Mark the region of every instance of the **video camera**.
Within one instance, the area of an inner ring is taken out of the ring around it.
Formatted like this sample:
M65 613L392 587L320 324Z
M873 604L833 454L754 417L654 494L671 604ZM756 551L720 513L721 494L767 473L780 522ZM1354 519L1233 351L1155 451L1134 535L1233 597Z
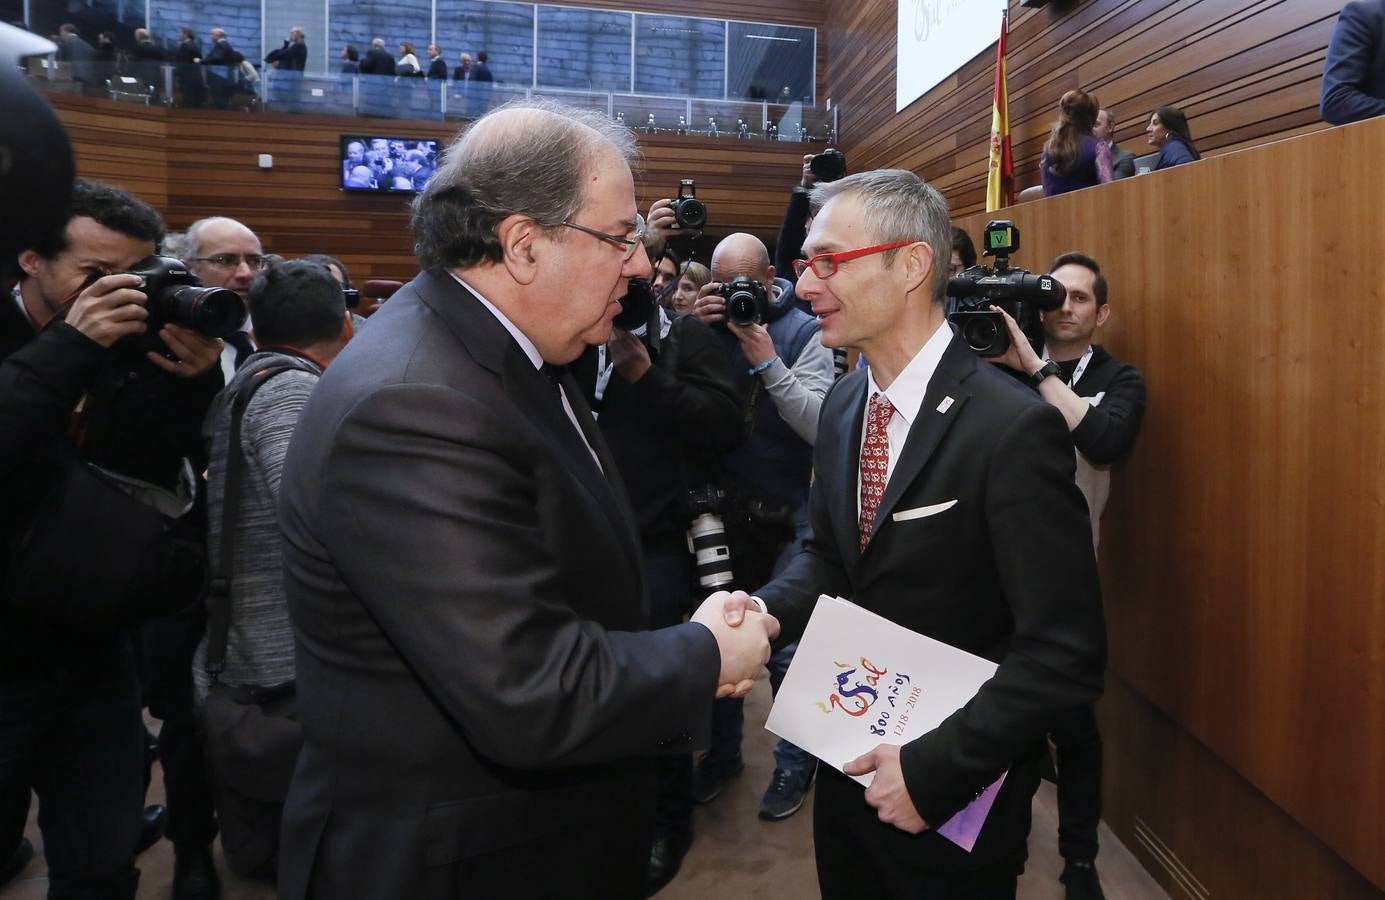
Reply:
M147 326L145 333L123 337L118 343L121 349L134 351L141 355L146 351L164 352L168 349L156 335L165 324L172 324L187 328L211 338L226 338L238 331L247 317L246 305L238 294L229 289L202 287L199 279L190 272L182 261L171 257L149 256L132 266L129 273L144 277L144 284L136 289L146 294Z
M811 172L819 183L830 183L846 177L848 171L846 157L841 151L830 148L821 153L814 155L809 163Z
M989 308L994 305L1009 313L1016 321L1037 352L1041 352L1044 340L1040 312L1061 308L1066 296L1065 287L1050 275L1035 275L1026 270L1009 267L1009 256L1020 249L1020 232L1011 220L995 220L988 223L983 234L984 255L996 257L996 267L974 266L949 280L947 294L958 302L957 310L947 317L971 348L982 357L1003 356L1011 346L1010 332L1001 314Z

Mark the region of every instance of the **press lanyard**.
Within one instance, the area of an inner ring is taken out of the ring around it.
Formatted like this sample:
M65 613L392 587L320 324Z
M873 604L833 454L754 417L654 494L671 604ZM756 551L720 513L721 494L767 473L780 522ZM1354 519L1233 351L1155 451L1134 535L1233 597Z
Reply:
M1094 354L1094 350L1093 346L1089 345L1073 372L1072 376L1067 383L1070 388L1075 386L1081 378ZM1049 360L1048 349L1045 345L1044 350L1044 358Z

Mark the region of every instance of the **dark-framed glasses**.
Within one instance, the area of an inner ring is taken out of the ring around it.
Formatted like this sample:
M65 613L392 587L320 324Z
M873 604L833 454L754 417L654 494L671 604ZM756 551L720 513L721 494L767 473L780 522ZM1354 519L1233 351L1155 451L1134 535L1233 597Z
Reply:
M633 256L640 245L647 231L647 224L643 216L637 214L635 229L633 237L609 234L569 221L560 222L560 225L577 230L617 246L622 250L624 260L628 260Z

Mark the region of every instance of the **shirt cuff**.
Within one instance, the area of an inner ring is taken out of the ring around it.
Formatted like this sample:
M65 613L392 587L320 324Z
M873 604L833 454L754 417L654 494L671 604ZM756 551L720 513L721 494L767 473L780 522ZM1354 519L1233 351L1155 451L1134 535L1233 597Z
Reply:
M758 605L759 609L762 614L768 615L768 610L764 601L757 596L752 596L749 598Z

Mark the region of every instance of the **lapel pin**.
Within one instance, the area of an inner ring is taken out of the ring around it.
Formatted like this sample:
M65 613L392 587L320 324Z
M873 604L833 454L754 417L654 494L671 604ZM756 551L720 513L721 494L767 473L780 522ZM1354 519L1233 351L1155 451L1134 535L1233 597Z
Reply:
M946 413L954 403L953 397L948 396L938 405L937 410L938 413Z

